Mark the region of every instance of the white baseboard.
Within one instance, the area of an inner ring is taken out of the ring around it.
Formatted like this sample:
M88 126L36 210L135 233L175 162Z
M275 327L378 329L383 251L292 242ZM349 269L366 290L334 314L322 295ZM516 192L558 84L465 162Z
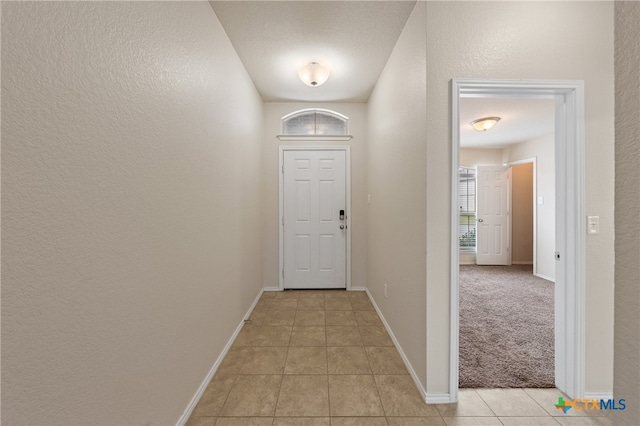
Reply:
M606 400L613 399L613 393L611 392L585 392L584 397L584 399L602 399Z
M196 406L216 372L219 366L229 350L243 326L246 319L248 319L263 293L265 289L261 289L260 291L240 323L216 360L209 372L200 386L181 417L178 421L177 426L184 426L188 420Z
M541 274L535 274L535 276L546 280L555 283L555 279Z
M261 289L260 291L249 308L243 319L243 323L241 323L239 328L241 328L244 323L244 321L248 320L252 312L259 301L261 297L264 292L264 289ZM234 334L230 340L231 344L234 341L238 334Z
M533 265L533 261L512 261L512 264L515 265Z
M446 404L451 403L450 394L448 393L445 393L441 394L427 394L425 400L427 404Z
M362 286L351 286L349 290L350 291L366 291L366 287ZM266 292L275 291L280 291L282 290L278 287L265 287L262 289Z
M365 289L367 294L376 311L381 319L383 324L400 355L423 399L426 401L426 392L416 373L391 329L368 289Z

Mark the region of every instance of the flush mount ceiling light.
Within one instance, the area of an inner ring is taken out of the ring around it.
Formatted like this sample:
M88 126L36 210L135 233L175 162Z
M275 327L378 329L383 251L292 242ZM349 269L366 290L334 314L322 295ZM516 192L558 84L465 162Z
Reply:
M326 82L329 76L329 70L323 66L316 62L311 62L299 70L298 74L303 83L307 85L312 87L316 87L321 85Z
M494 127L499 120L500 122L501 117L497 117L485 117L474 120L469 124L477 131L486 131Z

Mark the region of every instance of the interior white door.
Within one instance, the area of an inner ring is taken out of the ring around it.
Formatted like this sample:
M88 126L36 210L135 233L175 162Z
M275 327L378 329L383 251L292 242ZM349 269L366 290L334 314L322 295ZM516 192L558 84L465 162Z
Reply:
M477 166L477 240L476 265L510 265L510 258L508 244L508 214L507 201L508 191L507 166Z
M284 263L284 288L290 289L309 288L346 288L346 226L346 156L345 151L310 151L306 150L296 151L283 151Z

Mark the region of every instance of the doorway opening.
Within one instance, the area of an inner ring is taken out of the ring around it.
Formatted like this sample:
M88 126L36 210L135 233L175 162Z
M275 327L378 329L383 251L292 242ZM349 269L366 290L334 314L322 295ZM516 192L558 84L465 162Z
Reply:
M470 150L463 135L461 139L460 162L473 165L460 167L459 203L460 207L459 327L459 388L551 388L555 387L554 372L554 279L538 277L536 271L535 247L537 239L553 239L553 216L540 226L545 234L538 236L536 230L536 157L523 158L531 152L539 155L543 163L553 163L553 136L543 134L553 129L553 100L546 100L546 105L525 100L487 99L487 108L498 113L506 112L520 116L522 120L532 120L539 114L547 115L547 125L537 128L543 135L542 140L534 134L512 132L508 129L485 135L492 141L505 137L505 132L509 132L509 146L482 148L477 140ZM541 197L552 198L553 185L540 191ZM468 122L463 99L461 125L462 131ZM514 157L524 159L493 165L482 165ZM550 153L543 150L545 141L551 148ZM552 203L547 203L546 209L554 210ZM553 176L546 176L546 181L553 182Z
M555 386L570 397L577 398L584 394L584 282L583 201L582 197L584 161L583 155L584 137L584 96L583 81L459 80L453 79L452 86L452 210L451 292L450 401L457 401L457 392L459 384L459 281L460 277L459 262L458 171L460 166L465 164L460 163L460 99L502 97L540 99L552 99L555 107L553 137L554 141L555 205L554 214L555 224L553 251L546 256L554 260L551 264L556 283L554 287L555 334L554 338L555 348L554 370ZM540 258L541 248L539 243L535 255ZM537 273L541 272L538 264Z

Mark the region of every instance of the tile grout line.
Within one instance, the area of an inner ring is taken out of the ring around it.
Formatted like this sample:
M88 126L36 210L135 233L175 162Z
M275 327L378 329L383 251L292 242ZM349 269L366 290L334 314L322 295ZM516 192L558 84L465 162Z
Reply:
M383 417L388 424L387 414L381 399L380 393L380 389L375 379L371 365L371 359L366 351L366 348L363 342L361 346L365 350L365 354L371 372L371 376L373 379L376 386L376 390L383 409ZM285 368L291 346L291 335L290 333L287 348L287 353L285 359L285 365L282 372L281 376L282 378L278 395L276 402L276 411L277 409L277 405L280 399L284 378L284 368ZM325 354L327 357L327 363L328 361L328 343L326 342L327 336L326 325L326 315L325 318L325 346ZM328 388L329 384L328 363L327 365L326 375L327 379L327 394L329 398L329 390ZM362 341L362 336L360 324L356 324L356 325L360 337ZM330 397L328 401L329 407L329 417L331 420L330 401ZM275 411L272 419L272 423L275 423ZM241 368L247 363L246 359L244 359ZM306 312L297 308L296 308L297 312ZM354 312L352 308L351 310L345 312ZM297 313L294 317L294 325L296 316L297 318ZM443 417L440 414L439 417ZM286 417L292 417L291 415ZM261 329L264 327L260 327Z
M483 402L490 410L494 415L494 417L498 418L498 416L488 403L484 399L480 394L480 393L473 389L474 391L479 397ZM500 421L499 418L498 420Z
M221 404L216 416L216 425L221 416L223 409L227 402L230 395L237 384L238 378L241 374L242 369L247 361L247 355L246 351L253 347L247 347L242 351L245 352L242 357L242 361L238 370L237 374L234 375L233 385L230 388L224 399L224 402ZM216 378L214 374L212 381ZM228 356L228 352L224 357ZM252 344L252 341L248 342Z
M321 311L325 313L325 325L324 329L325 335L325 346L324 344L325 351L325 355L327 363L326 366L327 388L328 412L329 422L331 425L331 397L330 390L329 375L328 362L329 364L328 343L327 329L326 318L326 298L323 298L324 301L323 306L323 311Z
M284 371L286 366L286 362L288 358L291 339L291 337L293 329L293 324L290 332L287 347L287 354L285 358L285 364L283 368L281 376L281 380L277 398L274 407L272 421L272 426L275 421L275 416L276 418L278 404L279 402L285 375L284 376ZM294 323L295 321L295 314L294 316ZM297 309L297 304L296 307Z
M283 366L283 370L281 376L281 380L277 398L274 407L272 421L272 425L275 421L275 419L277 412L277 407L279 402L282 389L282 387L284 380L284 369L286 365L286 360L288 357L291 338L292 330L291 328L291 333L289 334L289 338L287 344L287 354L285 358L285 366ZM294 322L295 320L295 314L294 316ZM291 327L293 328L293 324Z
M285 358L285 364L282 371L280 389L279 389L273 416L271 417L273 425L275 422L277 406L279 402L284 379L284 368L285 368L291 346L291 334L289 334L288 344L286 345L287 351ZM363 342L361 346L365 352L372 377L376 386L376 390L382 406L385 420L388 424L388 417L384 406L381 399L380 389L377 382L375 380L375 375L371 366L371 359L366 350L367 346L366 347ZM325 316L325 346L325 354L327 358L326 374L327 380L327 389L329 412L329 419L331 419L331 408L329 389L328 354L327 332L326 329L327 326L326 321L326 314ZM537 406L543 409L545 414L544 418L549 417L554 418L554 422L558 423L558 421L546 410L542 407L541 403L530 394L525 387L520 390L530 399L533 399ZM474 389L473 391L488 408L494 414L491 417L498 419L499 423L503 425L506 424L495 412L483 397ZM237 379L243 374L239 373L235 375L234 384L226 395L223 403L218 413L219 418L223 408L226 403L231 392L237 383ZM240 372L248 361L247 357L245 356L240 364ZM361 339L362 340L361 326L357 323L358 332ZM438 416L444 421L442 413L438 410ZM253 350L258 347L253 345L246 348ZM297 307L295 311L302 312L306 312ZM260 330L264 328L262 323L259 327ZM269 311L277 311L278 309L273 310L268 308ZM505 417L519 417L517 416L502 416ZM357 312L352 310L346 312ZM297 417L295 416L285 416L288 417ZM299 305L299 298L298 300L298 307ZM253 340L250 344L254 343ZM297 314L294 317L294 321Z
M363 349L367 358L367 362L368 362L371 373L371 376L375 386L383 413L383 417L385 418L385 422L388 424L387 415L386 410L382 401L380 390L377 382L373 373L373 369L371 367L371 362L370 362L362 336L359 325L357 325L358 332L360 336ZM357 320L356 318L356 322L357 324ZM354 316L355 318L355 313Z
M325 345L325 352L327 361L327 365L326 369L327 375L326 374L327 380L327 388L328 408L328 415L330 420L331 418L331 399L329 378L328 363L328 347L329 346ZM330 422L331 424L331 419Z
M544 416L545 417L549 417L553 418L553 416L531 395L527 392L527 388L521 388L526 396L532 400L533 400L536 405L542 409L546 416ZM543 417L543 416L535 416L538 417Z
M226 403L230 395L234 388L237 384L238 377L241 375L242 368L246 362L247 354L245 353L243 357L243 359L241 365L238 370L238 373L234 375L234 379L233 384L226 395L224 402L221 405L216 416L216 425L218 421L218 420L221 416L221 414ZM252 347L248 347L248 349L252 349ZM214 378L215 380L215 376L214 374Z
M555 417L557 416L554 416L547 411L535 398L527 392L527 388L523 388L524 392L540 406L547 415L549 417L553 418L555 422L559 425L561 425L561 424ZM556 388L555 389L564 396L567 396Z

